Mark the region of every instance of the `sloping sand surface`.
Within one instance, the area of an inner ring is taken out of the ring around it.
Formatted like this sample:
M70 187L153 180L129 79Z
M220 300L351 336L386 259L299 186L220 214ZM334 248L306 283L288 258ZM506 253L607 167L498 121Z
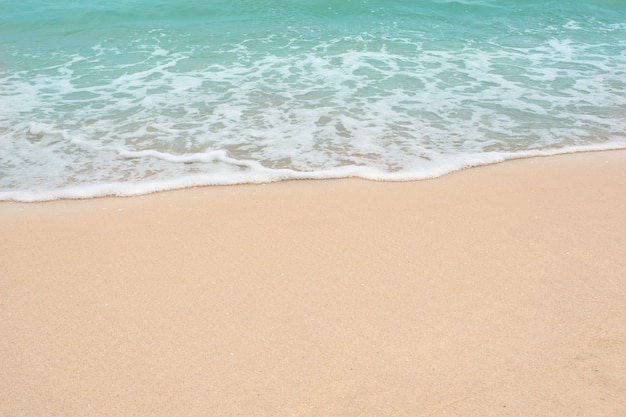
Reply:
M626 416L626 150L520 160L456 173L434 180L404 183L381 183L358 180L298 181L255 186L211 187L133 197L28 204L0 203L0 416L396 416Z

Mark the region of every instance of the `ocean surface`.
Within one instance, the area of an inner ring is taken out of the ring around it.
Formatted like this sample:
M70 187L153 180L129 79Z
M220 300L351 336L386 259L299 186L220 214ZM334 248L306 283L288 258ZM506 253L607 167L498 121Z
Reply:
M38 201L60 198L86 198L107 195L132 195L191 186L266 182L290 179L354 177L392 181L437 177L458 169L520 157L600 149L626 148L626 0L565 1L561 0L150 0L6 0L0 2L0 200Z

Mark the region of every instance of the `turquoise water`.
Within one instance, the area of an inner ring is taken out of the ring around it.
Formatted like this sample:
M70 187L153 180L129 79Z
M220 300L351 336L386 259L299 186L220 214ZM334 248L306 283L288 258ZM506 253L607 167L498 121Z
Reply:
M86 2L25 0L0 2L0 200L38 200L136 194L199 185L263 182L300 178L333 178L354 176L379 180L410 180L434 177L462 168L521 157L596 149L626 148L626 2L605 0L571 2L543 0L423 1L393 0L330 1L278 0L152 1L139 0Z

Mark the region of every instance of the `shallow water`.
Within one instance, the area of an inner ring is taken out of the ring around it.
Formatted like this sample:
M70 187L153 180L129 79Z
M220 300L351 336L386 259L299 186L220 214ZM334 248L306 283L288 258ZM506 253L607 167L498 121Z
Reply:
M368 1L219 0L215 1L98 1L26 1L0 4L0 200L37 200L134 194L198 185L261 182L295 178L329 178L353 176L382 180L408 180L434 177L462 168L523 156L626 147L626 3L619 1L588 1L565 4L561 1Z

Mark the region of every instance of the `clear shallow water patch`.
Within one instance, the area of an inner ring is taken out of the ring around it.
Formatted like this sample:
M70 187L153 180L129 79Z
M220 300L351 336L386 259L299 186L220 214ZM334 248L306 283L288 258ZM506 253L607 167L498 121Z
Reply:
M156 3L103 1L96 6L61 1L51 5L33 0L4 6L0 28L0 199L32 200L112 194L124 195L195 185L274 181L283 179L355 176L383 180L406 180L432 177L465 167L529 155L626 147L626 69L626 9L617 3L590 2L565 8L558 2L414 2L403 1L315 2L160 2Z

